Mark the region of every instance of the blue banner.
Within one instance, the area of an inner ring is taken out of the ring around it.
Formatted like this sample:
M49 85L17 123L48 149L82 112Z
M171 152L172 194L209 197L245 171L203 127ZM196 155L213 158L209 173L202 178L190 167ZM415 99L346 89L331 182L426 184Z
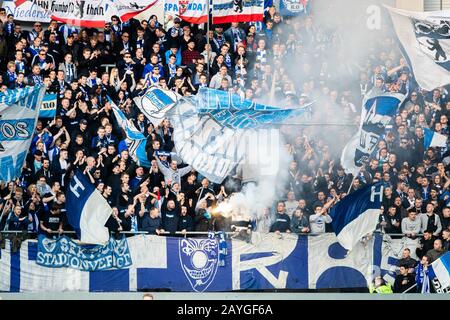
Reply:
M57 104L57 94L45 94L43 98L39 114L40 119L41 118L53 118L56 116Z
M81 246L71 239L65 236L63 236L56 240L40 235L38 241L36 263L45 267L58 268L64 267L76 269L83 271L89 271L114 269L121 269L132 265L132 261L125 235L121 240L116 240L111 237L106 245L86 246Z
M251 241L227 240L227 250L221 260L221 246L217 238L182 238L141 235L128 238L129 255L125 243L118 244L115 249L105 248L105 252L91 258L86 251L72 244L68 239L39 244L32 240L24 241L19 252L12 252L10 242L7 241L5 249L0 251L0 269L2 273L0 280L0 291L19 292L99 291L104 292L120 291L124 292L148 289L165 288L172 291L203 292L247 290L302 289L366 287L374 272L381 272L381 275L396 277L390 270L397 264L397 259L391 258L390 248L394 245L384 247L385 242L380 235L375 235L367 244L357 243L349 254L340 245L335 235L330 233L312 237L292 235L283 235L282 239L273 234L252 233ZM97 267L96 271L84 271L71 269L64 267L58 269L42 266L37 260L58 266L62 266L57 251L64 255L70 253L69 263L73 259L73 268L84 265L88 268ZM99 268L107 265L111 250L125 261L132 261L128 268L121 264L122 269L112 268L104 271ZM37 246L44 246L44 257Z
M207 114L215 121L223 126L236 129L243 129L263 127L268 124L280 124L289 118L295 117L303 115L308 108L312 105L312 103L297 109L283 109L268 105L257 103L253 101L241 99L238 95L219 90L207 88L201 88L195 98L197 107L200 114Z
M310 6L311 0L280 0L280 14L283 16L296 16L302 14L309 14L310 10Z

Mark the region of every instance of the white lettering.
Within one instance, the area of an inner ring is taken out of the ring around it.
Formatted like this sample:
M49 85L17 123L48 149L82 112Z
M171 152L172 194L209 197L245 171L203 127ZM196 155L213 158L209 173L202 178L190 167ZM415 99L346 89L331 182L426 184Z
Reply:
M78 176L74 176L75 185L70 184L70 189L75 195L78 199L80 196L80 195L77 190L79 188L84 191L85 189L84 185L81 183L77 177Z

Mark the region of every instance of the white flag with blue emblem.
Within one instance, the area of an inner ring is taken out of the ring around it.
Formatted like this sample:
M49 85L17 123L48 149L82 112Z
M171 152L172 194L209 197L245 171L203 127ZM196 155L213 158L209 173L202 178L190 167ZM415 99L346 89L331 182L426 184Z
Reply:
M380 182L376 184L366 186L348 195L334 206L331 211L330 215L332 219L332 226L339 242L345 249L350 250L358 243L363 236L375 230L378 223L382 201L383 191L383 186Z
M391 16L396 33L401 44L400 46L408 60L416 79L417 83L425 90L430 91L436 88L450 83L450 11L418 12L412 12L404 10L396 9L386 6Z
M27 87L22 89L10 90L0 93L0 181L7 182L11 181L20 176L25 159L33 137L34 131L38 117L42 99L45 92L45 87L34 86L36 87Z
M431 147L446 147L447 145L447 136L438 133L427 128L424 128L424 148L427 149Z
M165 117L167 112L174 107L177 102L180 96L174 92L169 90L164 90L157 87L151 87L146 90L144 95L136 97L133 100L142 113L144 114L146 118L150 120L154 126L158 126Z
M91 244L105 244L109 239L108 229L104 226L112 212L112 209L109 205L106 200L90 181L87 177L77 170L70 183L67 193L66 207L67 209L67 217L70 224L76 232L81 242Z

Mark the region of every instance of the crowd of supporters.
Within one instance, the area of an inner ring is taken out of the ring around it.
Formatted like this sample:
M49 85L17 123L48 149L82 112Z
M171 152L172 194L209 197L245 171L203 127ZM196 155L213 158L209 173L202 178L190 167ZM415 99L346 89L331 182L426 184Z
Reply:
M287 141L286 148L294 159L287 167L289 179L280 186L279 201L243 225L262 232L317 234L331 231L329 209L342 198L369 183L383 181L385 185L383 205L378 228L382 232L421 239L417 256L431 262L449 249L450 185L450 158L447 148L424 148L424 127L448 136L449 94L445 87L426 92L418 87L393 35L373 41L370 55L352 65L358 76L342 76L349 71L344 64L330 64L344 46L336 31L315 23L314 15L291 18L282 17L273 6L266 13L263 22L214 25L208 31L172 17L161 23L154 15L148 20L131 19L123 24L117 16L106 23L104 29L81 29L52 21L49 25L35 22L31 31L25 31L20 23L0 8L0 91L45 84L48 91L58 95L57 113L55 119L40 119L20 178L0 185L0 230L26 230L52 235L72 230L66 219L65 193L69 180L77 168L88 176L114 210L107 224L110 231L146 231L153 234L224 229L225 223L214 210L217 203L239 190L239 180L230 175L223 184L213 184L187 164L178 163L174 156L173 128L167 118L155 127L134 104L133 99L150 85L172 90L184 96L195 95L201 86L232 92L256 101L274 101L282 107L299 107L315 100L310 116L320 122L317 126L286 126L281 129ZM340 150L357 128L363 96L370 90L380 92L398 92L407 96L372 157L356 178L346 173L339 162ZM147 138L146 149L151 168L138 167L124 144L124 134L115 119L108 96ZM339 127L328 129L326 124L337 117L350 125L345 131ZM405 254L406 275L416 267Z

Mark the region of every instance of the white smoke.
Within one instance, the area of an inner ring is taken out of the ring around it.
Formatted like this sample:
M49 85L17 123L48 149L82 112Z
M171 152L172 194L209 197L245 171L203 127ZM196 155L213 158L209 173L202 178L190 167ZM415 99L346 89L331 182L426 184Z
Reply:
M272 135L272 140L269 148L260 141L258 143L261 147L255 147L256 143L252 143L252 147L247 150L247 159L240 163L239 168L243 182L247 182L240 192L234 193L220 203L214 210L214 212L220 213L227 218L232 217L232 220L248 219L251 220L260 218L264 213L266 208L272 207L275 201L282 196L281 189L286 184L288 167L292 157L285 147L284 140L280 134L278 129L272 129L273 134L276 130L277 134ZM267 133L262 133L263 139L267 138ZM277 137L277 141L273 141L275 136Z

